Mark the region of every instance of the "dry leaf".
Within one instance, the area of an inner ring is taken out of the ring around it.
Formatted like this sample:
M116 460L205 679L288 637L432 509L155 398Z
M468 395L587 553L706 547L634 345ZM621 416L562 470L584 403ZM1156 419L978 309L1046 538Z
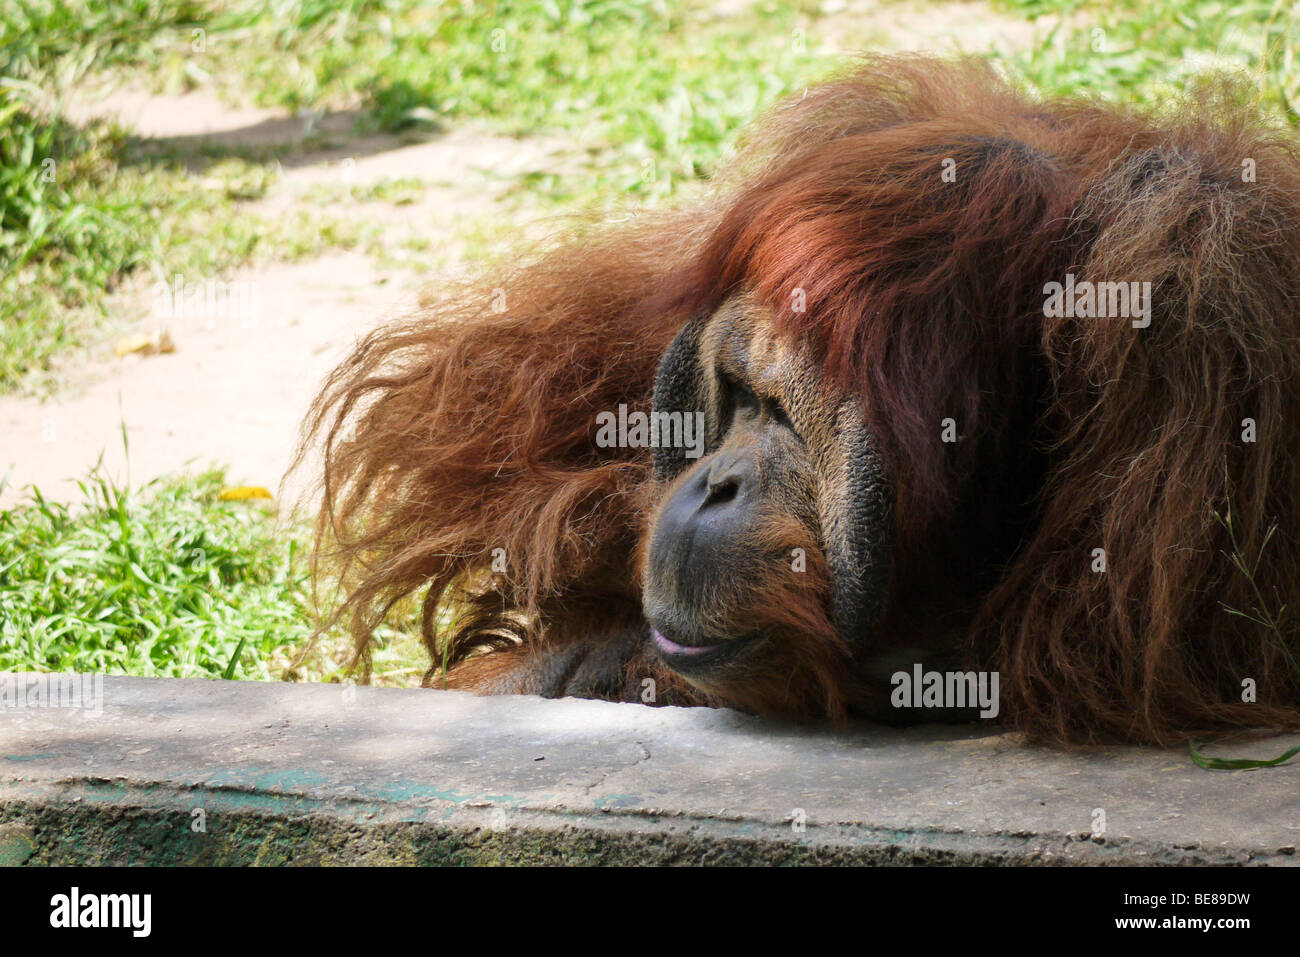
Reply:
M120 358L129 354L138 353L144 355L175 352L175 345L168 332L163 331L156 338L142 333L135 334L124 337L117 341L114 348L115 355Z
M153 342L152 337L142 334L135 334L119 339L115 345L114 351L117 357L122 357L132 353L143 352L152 348Z

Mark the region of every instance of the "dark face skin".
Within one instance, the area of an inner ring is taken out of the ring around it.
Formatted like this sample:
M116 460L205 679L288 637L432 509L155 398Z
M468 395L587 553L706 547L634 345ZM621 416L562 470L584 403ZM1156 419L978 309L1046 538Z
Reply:
M713 315L685 329L662 362L655 397L655 411L703 411L706 425L704 455L689 459L680 448L656 450L656 475L667 484L654 516L644 563L643 605L660 660L698 687L733 700L770 702L771 694L799 695L794 676L816 656L840 651L855 656L867 643L880 610L887 581L891 497L882 466L862 428L862 410L854 399L825 389L817 364L802 350L770 336L770 313L743 295L729 300Z

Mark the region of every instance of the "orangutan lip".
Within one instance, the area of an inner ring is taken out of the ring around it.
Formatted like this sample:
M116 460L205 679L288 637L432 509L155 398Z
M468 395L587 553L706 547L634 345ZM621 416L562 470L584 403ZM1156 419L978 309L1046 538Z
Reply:
M669 656L692 656L704 654L717 650L722 646L718 644L698 645L681 645L667 638L657 630L652 629L652 636L658 650L663 654Z
M757 636L730 639L710 644L698 645L683 645L668 638L652 627L651 633L654 644L661 659L674 670L684 674L709 672L721 667L738 655L745 653Z

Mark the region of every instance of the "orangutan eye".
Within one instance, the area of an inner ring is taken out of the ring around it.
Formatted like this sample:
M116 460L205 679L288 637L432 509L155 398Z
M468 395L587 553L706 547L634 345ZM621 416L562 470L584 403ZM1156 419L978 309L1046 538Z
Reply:
M755 415L760 414L763 408L763 403L753 391L742 383L724 377L724 381L731 400L732 409L736 412L751 413Z
M782 404L774 398L767 400L767 408L769 416L775 423L794 432L796 431L793 422Z
M754 417L763 417L799 436L787 411L778 399L771 397L761 397L745 384L720 370L718 374L728 399L729 415L733 421L737 416Z

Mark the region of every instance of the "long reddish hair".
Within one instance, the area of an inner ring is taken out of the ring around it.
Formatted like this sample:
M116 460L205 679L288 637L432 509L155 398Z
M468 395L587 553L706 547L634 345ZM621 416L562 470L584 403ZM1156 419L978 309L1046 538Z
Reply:
M1300 453L1295 437L1300 390L1300 168L1294 141L1225 94L1161 117L1076 100L1038 102L977 61L877 58L778 107L743 143L735 163L708 198L693 206L571 236L524 268L497 271L366 339L328 381L307 425L326 457L320 535L363 663L373 630L395 602L424 588L422 630L437 670L489 649L564 645L610 625L640 626L636 545L653 492L644 450L595 447L595 415L624 403L646 410L658 360L682 325L744 287L775 309L779 333L811 343L831 383L857 392L898 484L894 597L884 637L952 617L947 570L984 560L980 587L958 598L971 657L998 671L1010 720L1043 741L1121 739L1167 743L1211 728L1300 725L1300 672L1293 609L1300 608ZM1151 325L1138 329L1125 319L1045 318L1043 285L1069 273L1081 280L1151 282ZM992 548L1000 509L1021 511L1023 533ZM961 442L938 441L943 420L955 421ZM1259 700L1242 701L1248 679Z

